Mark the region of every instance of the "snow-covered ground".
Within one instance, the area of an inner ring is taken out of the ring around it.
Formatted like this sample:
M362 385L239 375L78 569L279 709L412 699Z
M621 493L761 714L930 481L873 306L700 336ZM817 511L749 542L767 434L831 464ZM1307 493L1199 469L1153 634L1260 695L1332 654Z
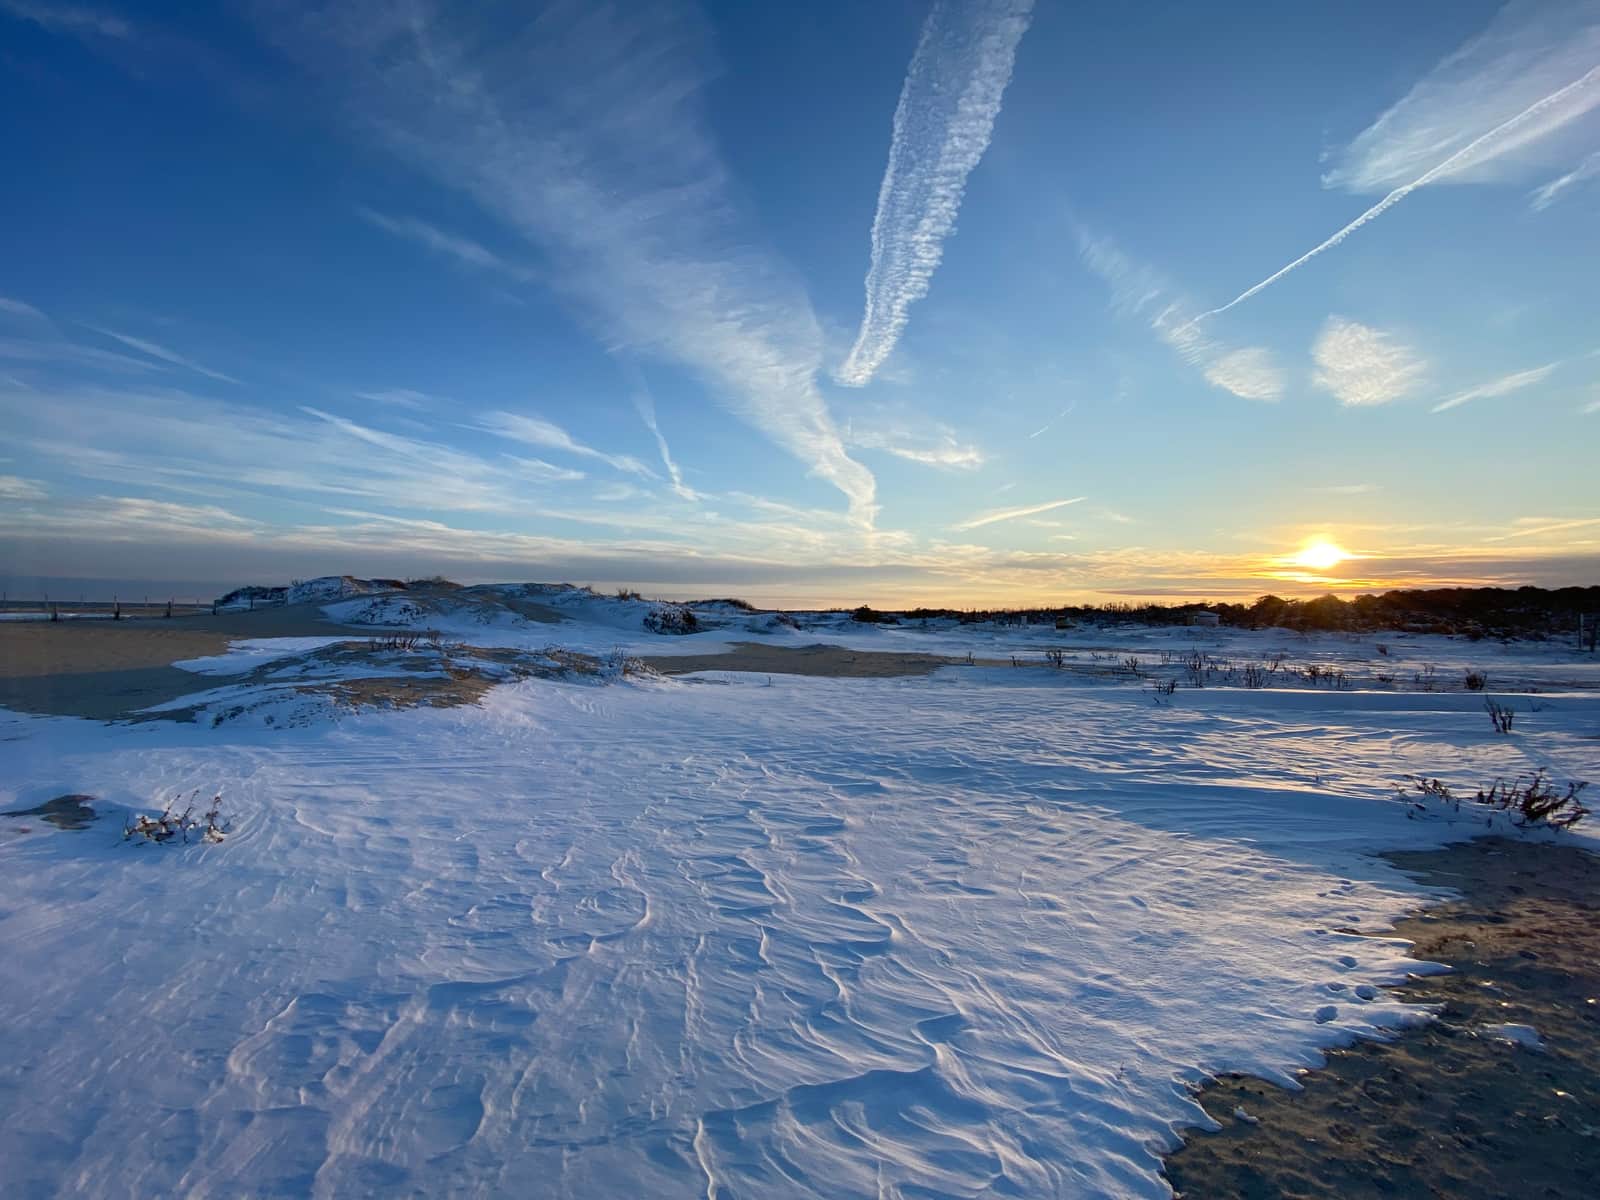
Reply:
M650 637L630 601L549 597L568 621L421 621L482 643L672 654L754 639L1003 658L1062 645L1086 664L1193 651L1239 661L1340 662L1362 676L1436 668L1445 691L1406 686L1186 688L1159 704L1144 684L1050 670L955 666L912 679L821 679L712 672L678 679L528 680L495 688L481 706L358 713L297 728L157 722L120 726L0 713L0 808L25 808L65 793L89 793L106 816L82 833L23 818L0 822L0 1162L6 1196L1107 1196L1166 1197L1158 1160L1182 1126L1206 1120L1186 1089L1209 1072L1248 1070L1287 1082L1327 1044L1420 1018L1378 988L1417 967L1397 941L1362 936L1419 902L1417 888L1366 851L1437 844L1482 829L1468 814L1413 820L1391 785L1423 772L1465 788L1544 765L1560 780L1600 775L1600 697L1591 663L1565 647L1470 644L1438 638L1308 639L1275 632L861 627L828 617L797 631L730 611L722 627L687 637ZM136 845L120 840L124 818L193 791L222 793L232 832L221 845ZM1526 684L1512 736L1499 736L1457 675L1469 666ZM239 675L292 648L258 641L193 669Z

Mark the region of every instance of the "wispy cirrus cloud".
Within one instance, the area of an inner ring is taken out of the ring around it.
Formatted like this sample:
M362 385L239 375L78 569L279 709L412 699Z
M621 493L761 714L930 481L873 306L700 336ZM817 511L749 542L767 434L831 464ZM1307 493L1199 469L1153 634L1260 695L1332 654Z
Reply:
M905 445L886 445L882 448L888 453L906 460L937 467L966 470L978 469L986 460L983 452L974 446L960 444L951 439L930 447L921 447Z
M152 371L159 368L146 358L139 358L70 340L54 320L35 306L13 298L0 298L0 343L0 359L47 368L82 368L126 374Z
M967 531L998 523L1036 515L1083 502L1088 497L1077 497L1055 500L1035 505L1013 508L988 510L950 526L952 531Z
M1420 356L1390 333L1336 315L1327 318L1313 346L1313 357L1316 367L1313 383L1335 396L1341 404L1352 407L1376 406L1388 403L1412 393L1426 377L1428 365Z
M484 10L403 11L374 0L367 3L330 3L293 13L271 10L264 21L276 41L341 96L351 126L450 187L458 188L542 252L551 265L550 285L577 304L610 345L679 362L696 372L733 411L843 493L858 524L870 527L876 515L875 480L845 449L817 383L824 341L804 289L791 269L767 249L742 212L701 108L700 93L712 70L707 29L692 12L672 6L600 6L560 2L537 14L508 4L486 16Z
M1478 399L1495 398L1515 392L1543 381L1562 364L1557 362L1505 375L1449 397L1430 408L1431 413L1445 412Z
M1535 2L1507 4L1485 32L1442 61L1403 98L1350 143L1324 177L1325 185L1364 194L1389 189L1382 199L1319 244L1221 306L1198 315L1196 323L1225 312L1255 296L1322 253L1333 248L1420 188L1435 184L1505 182L1524 176L1533 165L1570 164L1600 137L1595 111L1600 101L1600 4L1593 0L1557 5Z
M967 178L986 152L1011 74L1017 46L1031 20L1032 0L937 0L923 26L895 111L889 156L872 229L865 309L856 341L837 373L838 382L857 387L867 384L893 350L908 321L909 308L926 295L959 212Z
M1080 254L1086 266L1110 287L1116 309L1144 319L1159 339L1200 370L1206 381L1243 399L1271 402L1281 398L1287 378L1266 347L1233 348L1199 331L1190 306L1158 271L1129 257L1109 238L1078 230Z
M133 27L120 16L73 4L39 3L32 0L0 0L0 12L32 23L51 32L125 39L133 35Z
M48 318L37 308L27 303L6 297L0 295L0 314L10 320L28 322L48 322Z
M520 281L527 281L537 277L533 271L508 260L473 239L446 231L419 218L384 214L363 206L357 206L357 214L371 225L394 236L414 242L435 253L440 254L472 267L499 272Z
M878 417L864 427L852 421L845 438L852 447L882 451L905 460L939 468L958 470L976 470L988 462L988 457L978 446L958 440L953 430L936 422L930 430L925 420L912 423L890 414Z
M160 344L97 326L86 326L95 332L116 341L149 357L170 365L177 366L208 378L235 384L240 382L233 377L205 366Z
M1370 483L1352 483L1348 484L1313 486L1305 489L1312 492L1337 495L1354 495L1371 494L1383 490L1381 485Z
M565 471L555 466L544 472L511 455L480 455L436 440L406 436L309 408L279 412L184 391L147 386L109 388L81 383L23 391L0 388L0 425L11 444L78 481L131 486L204 497L273 496L278 502L321 506L334 497L397 508L465 512L526 513L538 485L564 481Z
M15 475L5 474L0 476L0 499L16 501L44 500L48 494L41 483Z
M1535 189L1529 196L1530 207L1536 211L1543 211L1573 188L1592 179L1600 178L1600 150L1585 157L1578 165Z
M701 495L685 483L681 469L672 455L665 437L659 426L653 397L644 385L642 378L637 380L633 394L634 404L637 412L656 442L663 466L667 472L671 488L680 498L693 502L700 500Z
M389 406L415 411L424 411L439 403L441 398L422 392L405 388L390 388L353 393L358 398Z
M639 459L631 455L607 453L577 440L561 427L542 418L500 411L486 414L480 420L479 427L498 436L530 445L543 447L604 462L617 470L647 478L655 478L655 473Z
M1518 528L1508 533L1484 539L1491 542L1495 542L1535 537L1545 537L1551 534L1600 526L1600 517L1570 519L1546 517L1526 517L1517 519L1514 523Z
M1568 0L1560 4L1523 0L1507 4L1481 33L1442 60L1403 97L1333 157L1324 184L1357 193L1377 193L1399 188L1426 174L1436 184L1512 183L1538 170L1572 164L1586 142L1591 151L1600 132L1593 115L1600 93L1592 81L1600 50L1600 5L1591 0Z

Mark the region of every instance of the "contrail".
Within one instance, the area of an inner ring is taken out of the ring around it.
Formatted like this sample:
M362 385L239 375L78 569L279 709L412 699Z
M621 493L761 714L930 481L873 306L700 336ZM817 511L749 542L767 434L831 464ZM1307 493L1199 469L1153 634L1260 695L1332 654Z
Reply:
M980 3L941 0L928 15L906 77L894 118L891 145L872 230L865 310L856 342L835 377L846 386L865 386L891 352L907 324L909 307L927 294L932 276L941 261L943 243L955 225L967 177L986 151L1012 70L1017 45L1029 25L1033 0L986 0Z
M1510 132L1554 105L1600 80L1600 66L1596 66L1579 78L1541 99L1482 135L1413 181L1393 190L1379 202L1320 244L1221 307L1200 314L1189 322L1189 326L1229 310L1254 296L1310 260L1345 240L1348 236L1392 207L1414 191L1445 174L1481 149L1485 144Z

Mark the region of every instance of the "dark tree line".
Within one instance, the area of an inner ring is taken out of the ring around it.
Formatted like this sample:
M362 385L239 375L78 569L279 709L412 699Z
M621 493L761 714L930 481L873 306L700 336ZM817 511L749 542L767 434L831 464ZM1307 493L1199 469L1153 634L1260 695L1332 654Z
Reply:
M1454 588L1398 590L1343 598L1331 594L1311 599L1289 599L1267 594L1250 603L1117 603L1009 610L914 609L904 614L905 619L954 618L966 622L992 621L1030 623L1050 620L1161 625L1188 624L1195 613L1207 611L1217 614L1223 625L1244 628L1287 628L1296 630L1365 632L1402 631L1459 634L1471 637L1524 638L1577 635L1582 620L1585 644L1593 650L1594 631L1600 630L1600 586L1549 589L1526 586L1518 588Z

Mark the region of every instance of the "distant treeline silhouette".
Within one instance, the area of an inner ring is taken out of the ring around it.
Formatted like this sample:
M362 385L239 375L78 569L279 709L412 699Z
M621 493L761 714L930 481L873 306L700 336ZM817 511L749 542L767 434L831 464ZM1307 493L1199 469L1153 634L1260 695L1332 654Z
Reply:
M1454 588L1398 590L1343 598L1331 594L1308 600L1286 599L1269 593L1250 603L1119 603L985 611L925 608L906 611L905 619L953 618L966 622L993 621L1031 623L1049 620L1162 625L1188 624L1197 612L1215 612L1223 625L1244 628L1282 627L1296 630L1368 632L1399 631L1459 634L1468 636L1530 638L1578 634L1581 620L1585 644L1592 648L1593 630L1600 626L1600 586L1549 589L1527 586L1516 588Z

